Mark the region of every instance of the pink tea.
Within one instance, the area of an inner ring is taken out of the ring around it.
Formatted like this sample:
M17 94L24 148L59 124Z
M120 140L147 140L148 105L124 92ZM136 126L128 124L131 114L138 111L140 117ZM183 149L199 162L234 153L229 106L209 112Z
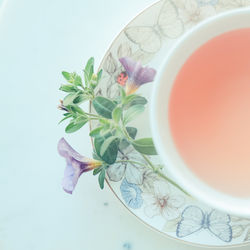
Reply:
M229 32L214 38L203 45L192 54L182 67L176 78L171 94L169 106L169 116L171 131L177 150L184 161L194 174L209 185L219 190L232 195L245 197L250 195L250 29L248 28Z

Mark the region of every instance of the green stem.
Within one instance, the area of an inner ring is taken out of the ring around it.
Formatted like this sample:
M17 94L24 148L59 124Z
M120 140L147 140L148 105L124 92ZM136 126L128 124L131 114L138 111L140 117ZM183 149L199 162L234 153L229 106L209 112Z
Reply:
M90 117L90 120L98 120L99 122L100 118L96 117Z
M84 112L86 113L82 116L86 115L90 116L90 118L89 116L90 120L101 120L99 119L105 120L109 122L112 120L110 120L105 118L98 115L97 115L90 113Z
M187 195L190 196L187 192L176 183L161 172L159 168L155 167L150 160L146 155L140 153L141 155L149 165L155 173L156 173L161 177L166 180L174 186L180 190Z
M164 179L166 180L178 189L187 195L190 196L187 192L176 183L172 180L166 176L161 172L159 168L155 167L148 157L145 155L141 153L140 154L148 164L153 171L154 172ZM133 140L129 135L125 127L123 125L122 129L125 136L132 144ZM146 166L143 164L137 163L139 162L132 162L135 164ZM118 162L122 162L124 161L120 161ZM124 162L128 162L130 161L126 161Z
M163 173L159 168L155 167L148 157L145 155L140 153L141 155L149 165L155 173L159 175L161 177L166 180L181 191L187 195L190 196L188 193L175 182L169 178L164 174Z
M152 163L149 158L145 155L141 153L140 152L141 155L144 159L149 165L152 169L154 171L158 170L157 169Z
M175 182L162 173L158 168L155 172L161 177L170 183L178 189L187 195L190 196L190 194L188 193Z
M102 119L102 117L94 114L85 112L85 114L90 116Z
M131 137L129 135L125 127L124 128L124 125L122 129L125 136L129 142L132 142L133 141Z
M143 157L145 159L152 169L156 174L170 183L178 189L187 195L190 196L187 192L176 183L165 175L157 168L155 167L149 159L145 155L141 154ZM120 161L116 161L116 163L129 163L138 165L143 166L145 166L145 164L135 161L125 160L124 160L118 160Z
M187 192L176 183L161 172L159 168L155 167L148 157L145 155L141 153L140 154L148 164L154 172L164 179L170 183L178 189L187 195L190 196ZM132 142L132 140L127 131L123 126L123 131L126 138L131 142ZM138 164L138 162L133 162L134 164ZM143 165L141 164L140 164L138 165Z

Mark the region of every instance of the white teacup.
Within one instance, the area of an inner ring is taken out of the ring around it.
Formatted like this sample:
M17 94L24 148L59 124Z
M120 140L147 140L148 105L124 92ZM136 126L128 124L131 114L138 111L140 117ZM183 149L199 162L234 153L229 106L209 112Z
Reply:
M188 32L179 40L166 57L166 61L158 73L158 77L155 84L152 97L151 114L151 125L153 137L158 153L167 166L168 170L175 179L178 184L194 197L213 207L232 214L244 217L250 217L250 198L234 197L219 191L205 183L200 179L187 167L176 148L171 134L170 125L168 117L169 112L168 107L171 91L178 72L185 62L194 51L211 39L226 32L244 28L250 28L250 8L245 8L227 12L211 18L204 21Z

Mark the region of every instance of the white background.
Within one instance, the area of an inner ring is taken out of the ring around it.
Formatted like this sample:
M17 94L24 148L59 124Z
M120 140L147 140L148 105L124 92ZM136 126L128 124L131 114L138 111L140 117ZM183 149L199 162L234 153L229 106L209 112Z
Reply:
M112 41L124 26L143 9L155 1L151 0L109 0L105 1L93 0L4 0L0 14L0 140L1 169L0 178L0 250L106 250L164 250L196 250L201 248L185 246L168 239L146 227L127 211L107 187L103 192L99 190L96 178L90 173L82 176L74 194L71 196L63 192L60 185L65 165L64 159L59 157L56 150L57 141L64 135L64 126L57 124L62 115L56 108L61 94L58 89L63 80L60 74L61 70L80 71L89 57L94 55L98 64ZM81 153L87 156L91 156L91 147L87 127L81 131L66 137Z

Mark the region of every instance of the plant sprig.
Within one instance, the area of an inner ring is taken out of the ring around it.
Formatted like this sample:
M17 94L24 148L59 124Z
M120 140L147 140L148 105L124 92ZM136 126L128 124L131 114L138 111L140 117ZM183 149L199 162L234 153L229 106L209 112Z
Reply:
M128 94L122 86L118 85L120 89L120 95L114 98L110 98L102 96L96 96L95 90L100 82L102 75L102 70L98 71L96 75L94 72L94 59L92 56L88 61L83 73L83 78L75 72L71 73L64 71L62 73L67 82L60 87L60 90L68 93L58 107L65 112L61 121L70 120L65 129L66 133L73 133L80 129L89 122L94 120L98 122L98 126L94 129L90 131L89 135L93 140L94 148L93 159L103 162L101 166L93 170L93 175L99 175L98 179L100 187L103 188L106 171L110 165L121 162L117 158L119 150L121 152L128 147L131 146L145 159L146 163L134 162L134 164L140 165L144 164L161 177L170 182L182 191L186 193L183 189L163 174L162 170L158 167L155 167L147 155L157 155L157 153L152 138L143 138L137 139L137 128L128 125L136 119L139 115L143 113L147 104L146 98L134 93ZM81 104L90 100L96 113L88 113L81 108Z

